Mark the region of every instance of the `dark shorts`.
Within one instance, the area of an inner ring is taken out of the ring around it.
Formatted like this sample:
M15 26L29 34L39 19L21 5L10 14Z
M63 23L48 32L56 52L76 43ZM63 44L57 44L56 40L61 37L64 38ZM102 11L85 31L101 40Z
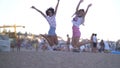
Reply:
M93 41L93 47L96 48L97 47L97 43L94 43Z

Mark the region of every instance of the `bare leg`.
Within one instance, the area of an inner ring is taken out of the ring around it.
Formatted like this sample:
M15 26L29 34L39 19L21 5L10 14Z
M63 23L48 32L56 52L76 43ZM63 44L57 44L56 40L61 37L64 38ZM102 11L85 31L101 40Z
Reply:
M72 40L73 52L80 52L79 39L79 37L73 37Z
M55 36L43 35L41 33L41 36L45 38L48 42L50 46L51 47L53 48L51 49L57 48L53 46L58 44L58 40L56 34Z
M79 38L77 38L73 37L72 40L72 45L74 48L78 48L78 47L79 43L78 45L79 41Z
M42 47L42 49L44 52L47 48L48 47L44 44Z
M52 46L54 45L54 40L53 36L47 36L47 39L48 37L50 44L49 42L50 46Z
M57 36L58 35L53 36L54 40L54 44L57 45L58 45L58 41Z
M45 38L51 47L52 45L53 47L53 38L52 40L51 36L43 35L41 33L41 36Z

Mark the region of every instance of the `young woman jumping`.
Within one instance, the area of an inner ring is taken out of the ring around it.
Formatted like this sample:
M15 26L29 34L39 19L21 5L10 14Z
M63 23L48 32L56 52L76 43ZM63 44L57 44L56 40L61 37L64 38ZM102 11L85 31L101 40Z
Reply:
M43 15L43 17L47 20L50 27L49 32L48 30L48 35L41 35L46 38L47 38L48 41L51 47L52 46L59 44L58 43L57 35L55 31L56 31L56 15L59 3L60 0L58 0L57 4L54 11L54 8L49 8L46 10L46 14L45 14L40 10L38 9L34 6L30 7L34 9Z
M85 17L87 13L89 8L92 4L89 4L86 10L86 11L83 9L79 9L80 4L84 1L82 0L80 0L76 8L76 10L73 16L74 16L73 20L72 21L73 25L72 28L73 32L72 39L72 45L74 49L73 51L79 51L80 45L84 44L86 43L79 42L80 36L81 38L81 33L79 29L80 24L81 25L85 25L84 24Z

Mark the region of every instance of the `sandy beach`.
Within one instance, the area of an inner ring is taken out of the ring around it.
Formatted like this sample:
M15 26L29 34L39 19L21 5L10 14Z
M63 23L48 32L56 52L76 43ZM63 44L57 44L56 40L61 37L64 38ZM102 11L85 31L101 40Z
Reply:
M120 68L120 55L114 54L98 53L91 53L83 52L79 53L73 52L68 52L52 51L37 51L39 52L33 51L22 51L18 52L0 52L0 68Z

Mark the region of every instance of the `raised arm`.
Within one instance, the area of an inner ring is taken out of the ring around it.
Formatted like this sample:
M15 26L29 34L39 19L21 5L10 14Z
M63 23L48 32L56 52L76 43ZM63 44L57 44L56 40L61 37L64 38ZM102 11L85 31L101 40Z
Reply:
M46 15L41 11L36 8L37 7L32 6L31 8L32 8L39 12L40 13L46 18Z
M72 18L79 9L80 4L84 1L82 0L80 0L76 8L76 10L74 14L73 13Z
M55 15L56 15L59 3L60 0L58 0L57 4L55 8Z
M90 6L91 8L92 4L89 4L85 12L84 18L85 17L89 9Z
M82 0L80 0L76 8L76 13L79 9L79 7L82 2L84 1Z

